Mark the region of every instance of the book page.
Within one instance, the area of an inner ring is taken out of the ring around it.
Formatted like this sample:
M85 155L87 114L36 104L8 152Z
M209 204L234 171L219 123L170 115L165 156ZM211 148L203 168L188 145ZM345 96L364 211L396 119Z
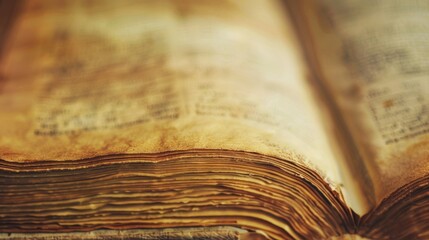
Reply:
M429 5L428 1L386 0L369 1L357 0L338 1L325 0L321 1L307 1L301 6L311 33L312 43L316 56L318 65L313 67L318 70L341 112L358 153L351 161L362 161L372 180L372 184L365 187L372 189L375 204L402 186L429 173L429 100L428 62L429 46L427 40L429 32Z
M280 4L276 1L255 0L251 1L105 1L98 3L91 1L26 1L6 43L6 50L0 61L1 78L0 113L2 123L0 127L0 158L7 161L22 162L48 160L72 160L111 154L152 153L193 149L209 149L247 151L279 157L312 167L335 183L339 183L338 171L305 79L305 69L302 64L294 34Z

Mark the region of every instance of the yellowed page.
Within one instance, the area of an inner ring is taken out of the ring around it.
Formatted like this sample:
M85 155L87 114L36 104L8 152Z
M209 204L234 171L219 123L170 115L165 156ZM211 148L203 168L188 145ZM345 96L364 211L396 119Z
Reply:
M104 1L97 4L86 1L26 1L7 41L5 54L1 57L0 134L0 158L8 161L73 160L109 154L146 153L193 149L223 149L255 152L283 158L311 166L335 183L339 183L338 170L306 84L305 75L294 34L279 2L262 0L244 1Z
M338 1L324 0L322 1L303 1L302 8L311 34L313 49L315 51L318 65L313 67L318 70L341 112L341 118L345 120L349 133L358 152L350 161L362 161L372 180L372 185L364 186L375 195L367 195L375 205L400 187L429 173L429 102L428 61L429 47L427 39L429 32L429 6L427 1L387 0L368 1L356 0Z

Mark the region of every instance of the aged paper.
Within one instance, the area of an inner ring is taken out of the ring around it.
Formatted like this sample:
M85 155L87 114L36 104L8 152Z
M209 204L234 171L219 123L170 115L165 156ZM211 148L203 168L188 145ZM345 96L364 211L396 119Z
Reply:
M320 69L322 78L333 96L341 111L354 142L360 153L351 161L363 161L371 177L373 186L366 186L373 189L375 204L400 187L429 173L429 100L427 96L429 91L427 56L429 52L427 37L429 33L429 14L427 1L391 1L387 0L367 1L356 0L338 1L325 0L323 1L306 1L306 19L310 27L318 64L315 68Z
M51 1L26 1L7 42L7 50L1 59L1 77L0 114L2 123L0 127L0 158L9 161L68 160L87 158L105 154L146 153L193 149L222 149L257 152L300 162L317 168L321 174L339 184L338 170L307 87L303 68L294 35L280 4L275 1L256 0L242 1L105 1L101 4L84 1L63 2Z

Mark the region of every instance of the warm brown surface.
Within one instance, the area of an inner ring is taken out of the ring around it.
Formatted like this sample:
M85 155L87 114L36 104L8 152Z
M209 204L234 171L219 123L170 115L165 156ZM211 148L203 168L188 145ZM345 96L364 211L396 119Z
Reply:
M221 1L180 0L172 1L53 1L23 1L3 42L0 65L0 232L16 238L37 232L41 238L56 238L68 233L117 237L124 230L159 234L164 228L189 227L189 230L164 230L171 234L218 234L227 238L256 239L262 236L274 239L355 238L355 234L372 238L425 239L428 234L428 179L427 98L428 86L422 71L425 58L411 46L402 46L400 41L417 42L426 21L414 21L426 16L420 12L408 21L400 7L406 2L379 0L378 8L390 10L380 17L356 1L324 5L302 1L304 7L294 14L309 59L308 67L304 61L285 7L275 0ZM395 28L386 28L391 13L405 16L394 21ZM398 66L382 58L387 50L389 59L402 59ZM385 33L388 38L374 37L378 31ZM399 72L386 66L396 66ZM306 82L313 77L316 82Z
M429 172L429 101L427 97L429 90L426 67L428 46L426 41L422 40L428 33L427 3L414 4L408 1L398 1L380 0L373 4L364 4L359 0L339 4L329 1L317 4L313 1L301 1L303 12L302 16L308 23L308 30L317 64L315 68L341 112L342 117L352 138L352 143L358 150L354 157L348 160L361 162L373 181L365 187L369 188L368 192L373 192L373 203L378 204L393 192L406 184L428 176Z
M0 188L1 232L65 232L84 231L106 228L120 229L231 225L257 231L273 238L325 237L342 234L354 226L351 212L344 204L340 193L341 179L315 106L307 88L295 38L281 6L275 1L256 0L251 3L237 1L104 1L100 4L87 1L27 1L23 3L6 43L0 66L2 76L0 102Z
M429 169L428 100L426 96L429 91L426 68L428 43L423 40L427 34L427 2L394 1L378 0L371 4L357 0L340 2L328 1L311 1L297 1L293 4L301 31L305 41L309 60L312 64L317 79L323 83L325 94L329 96L338 122L344 125L342 133L346 149L351 149L346 154L350 169L355 172L354 179L359 185L373 210L363 216L359 230L360 234L374 238L415 239L427 239L429 232L429 201Z

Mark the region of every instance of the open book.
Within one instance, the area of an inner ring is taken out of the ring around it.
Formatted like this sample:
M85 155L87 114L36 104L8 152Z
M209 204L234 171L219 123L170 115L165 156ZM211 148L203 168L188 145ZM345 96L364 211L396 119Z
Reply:
M252 0L62 1L50 0L1 3L0 110L0 238L93 238L264 239L316 239L359 236L374 239L429 239L429 230L429 47L429 5L427 1L390 0L298 1Z

